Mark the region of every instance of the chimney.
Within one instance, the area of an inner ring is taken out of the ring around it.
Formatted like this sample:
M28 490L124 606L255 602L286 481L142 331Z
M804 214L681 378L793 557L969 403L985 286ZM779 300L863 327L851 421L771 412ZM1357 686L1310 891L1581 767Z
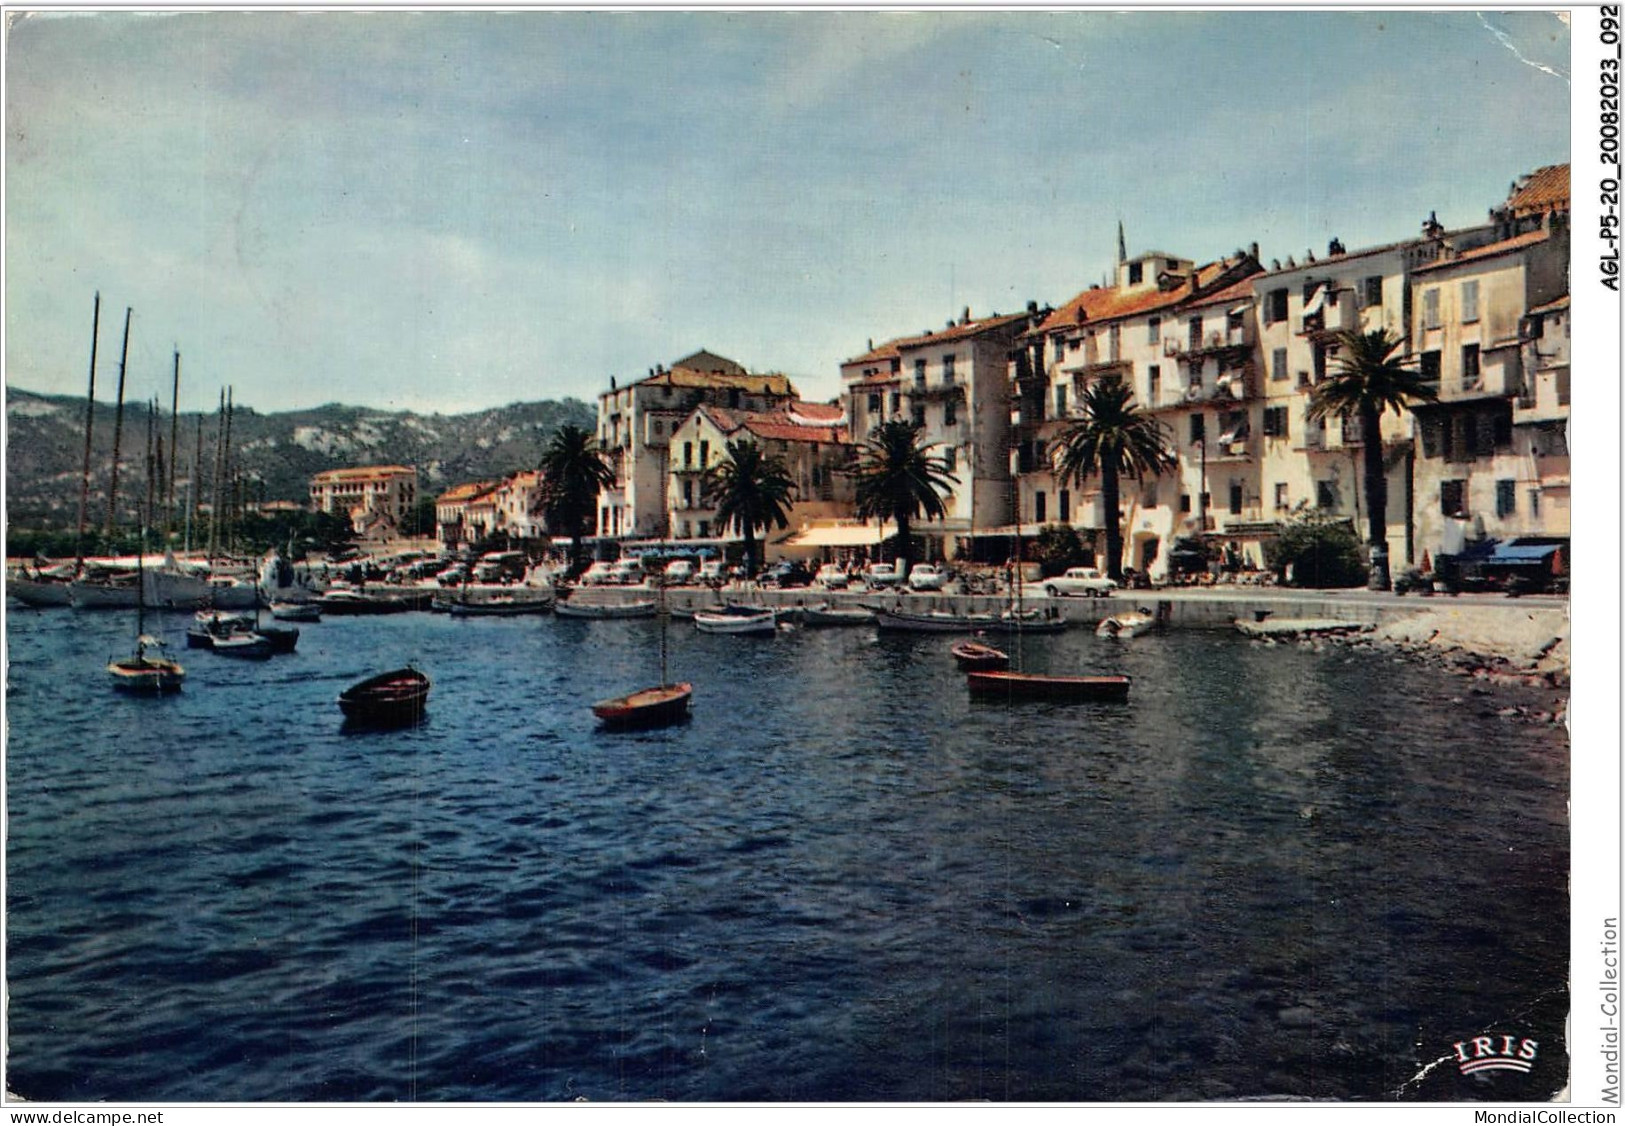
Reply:
M867 346L867 351L873 351L874 347L873 339L868 337Z
M1038 309L1037 301L1033 300L1029 300L1027 303L1026 308L1029 315L1036 314Z
M1282 267L1279 259L1272 259L1271 268L1272 271L1279 271Z
M1336 257L1344 255L1346 252L1345 248L1340 239L1334 236L1329 242L1327 252L1329 257Z
M1306 262L1311 263L1316 262L1316 260L1311 247L1306 250Z
M1250 244L1249 252L1249 256L1256 261L1259 255L1259 244L1255 241Z
M1437 241L1443 236L1445 229L1437 220L1436 213L1430 211L1430 215L1423 225L1422 230L1424 237Z
M970 308L967 306L963 308L960 324L969 324L971 319Z

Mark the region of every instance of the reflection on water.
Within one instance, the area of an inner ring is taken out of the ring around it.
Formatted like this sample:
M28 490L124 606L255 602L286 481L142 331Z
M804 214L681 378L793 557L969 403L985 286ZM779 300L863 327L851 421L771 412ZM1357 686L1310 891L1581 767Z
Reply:
M1542 1041L1536 1074L1462 1077L1443 1067L1407 1097L1529 1099L1559 1087L1567 964L1567 751L1559 731L1504 722L1457 680L1371 654L1253 647L1227 634L1191 633L1116 642L1082 632L1020 640L1028 669L1132 674L1129 705L971 705L941 637L897 637L851 628L736 639L672 627L672 675L696 683L691 724L614 736L593 729L590 702L658 678L655 622L397 616L306 625L298 654L248 666L190 652L185 693L163 701L114 698L100 672L128 626L111 616L27 611L10 615L8 692L10 1085L36 1099L795 1100L1389 1098L1454 1041L1491 1027ZM403 731L343 734L335 697L349 682L413 659L435 679L427 724Z

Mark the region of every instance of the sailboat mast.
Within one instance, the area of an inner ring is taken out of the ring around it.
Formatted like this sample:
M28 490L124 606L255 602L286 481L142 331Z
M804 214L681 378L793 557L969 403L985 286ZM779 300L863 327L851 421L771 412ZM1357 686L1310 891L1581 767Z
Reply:
M76 539L76 574L83 569L84 551L84 541L88 508L88 498L92 449L92 438L94 411L95 372L96 368L100 298L98 290L94 296L92 345L90 359L84 441L84 453Z
M166 540L173 534L175 522L175 475L179 459L178 434L178 390L180 375L180 354L177 347L174 351L174 362L172 392L170 445L170 457L166 503Z
M127 307L120 361L113 447L113 455L105 532L110 538L113 533L116 517L117 492L123 415L123 405L127 363L129 332L132 310Z
M225 422L225 391L223 386L220 391L217 419L217 431L212 483L210 523L207 551L209 562L213 562L218 544L219 522L221 498L222 459Z
M232 550L234 533L233 526L235 503L235 484L231 462L231 434L234 410L233 398L234 390L229 384L226 390L226 401L225 424L222 458L223 471L225 475L228 505L224 547L228 553Z
M203 421L201 410L196 417L193 470L187 488L187 501L185 550L189 554L192 548L191 535L194 517L197 513L197 506L200 502Z

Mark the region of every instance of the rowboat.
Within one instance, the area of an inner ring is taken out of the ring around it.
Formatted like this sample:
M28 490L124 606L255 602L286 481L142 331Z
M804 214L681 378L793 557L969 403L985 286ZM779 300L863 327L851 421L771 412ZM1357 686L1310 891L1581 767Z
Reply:
M740 607L728 607L721 611L701 611L694 614L694 625L702 632L726 634L771 635L777 630L776 611L770 608Z
M320 607L316 602L288 602L279 601L271 603L269 607L272 617L280 620L310 622L319 621L321 616Z
M646 618L653 617L657 611L654 600L645 600L624 604L580 604L567 600L558 602L554 608L555 615L564 618L594 619L598 620Z
M874 622L876 618L875 611L860 607L835 607L828 603L824 603L814 606L803 607L801 611L801 619L804 626L823 626L866 625Z
M1069 627L1068 619L1055 607L1041 609L1013 609L1002 612L985 628L1006 634L1022 633L1041 634L1065 632Z
M407 600L390 596L370 595L352 590L330 590L317 599L318 610L323 614L350 615L397 613L413 608Z
M1150 611L1142 608L1104 618L1097 627L1096 634L1103 637L1132 638L1149 631L1156 626L1156 616Z
M163 649L163 642L149 635L142 634L137 637L135 650L132 656L110 662L107 667L115 689L132 694L163 694L180 691L185 675L184 667L168 657L147 655L150 649Z
M986 629L995 623L994 615L985 613L958 614L942 611L915 612L881 607L871 607L877 627L882 631L963 633Z
M1010 657L1003 651L980 642L967 640L955 644L950 651L961 669L966 671L981 670L1001 670L1009 668Z
M545 613L553 608L554 600L552 594L538 595L521 595L506 593L477 599L453 600L446 604L446 610L450 615L458 617L494 616L512 616Z
M407 667L369 677L347 689L338 696L338 704L345 717L351 721L376 725L404 725L417 723L422 719L431 686L430 677L415 668Z
M591 706L593 713L606 728L620 729L661 726L683 720L687 717L692 693L692 684L685 682L642 689L624 696L598 701Z
M1043 700L1061 702L1126 701L1131 681L1128 675L1086 676L1055 676L1005 671L972 671L967 674L967 685L972 696L1013 700Z
M230 633L214 637L212 650L219 655L255 659L262 659L270 657L274 651L273 643L268 637L250 630Z

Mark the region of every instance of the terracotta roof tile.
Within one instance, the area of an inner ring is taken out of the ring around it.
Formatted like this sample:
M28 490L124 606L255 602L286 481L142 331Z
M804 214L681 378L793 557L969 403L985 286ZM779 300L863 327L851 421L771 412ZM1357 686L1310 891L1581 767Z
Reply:
M1508 239L1492 243L1417 268L1412 272L1417 274L1439 270L1527 248L1549 240L1550 231L1542 228Z
M1253 285L1254 277L1250 276L1212 293L1189 303L1190 308L1205 308L1217 305L1232 305L1239 301L1252 302L1254 295Z
M759 438L786 441L836 443L845 441L844 429L833 426L807 426L781 421L767 416L753 415L746 418L743 427Z
M415 475L415 470L397 465L341 468L322 471L314 475L313 481L320 482L373 479L386 476L403 475Z
M436 498L437 503L465 503L491 492L498 486L498 482L486 481L479 481L455 485Z
M1527 181L1508 196L1507 207L1514 215L1543 214L1551 210L1568 211L1570 196L1570 164L1565 164L1541 167L1531 173Z
M839 405L809 402L797 400L788 404L787 409L791 414L810 421L835 424L845 417L845 410Z
M1155 289L1127 293L1115 288L1097 288L1084 291L1052 312L1032 333L1041 334L1067 329L1082 324L1092 324L1116 320L1187 302L1194 291L1217 280L1227 270L1240 264L1239 260L1212 262L1197 268L1194 284L1189 277L1168 290Z

